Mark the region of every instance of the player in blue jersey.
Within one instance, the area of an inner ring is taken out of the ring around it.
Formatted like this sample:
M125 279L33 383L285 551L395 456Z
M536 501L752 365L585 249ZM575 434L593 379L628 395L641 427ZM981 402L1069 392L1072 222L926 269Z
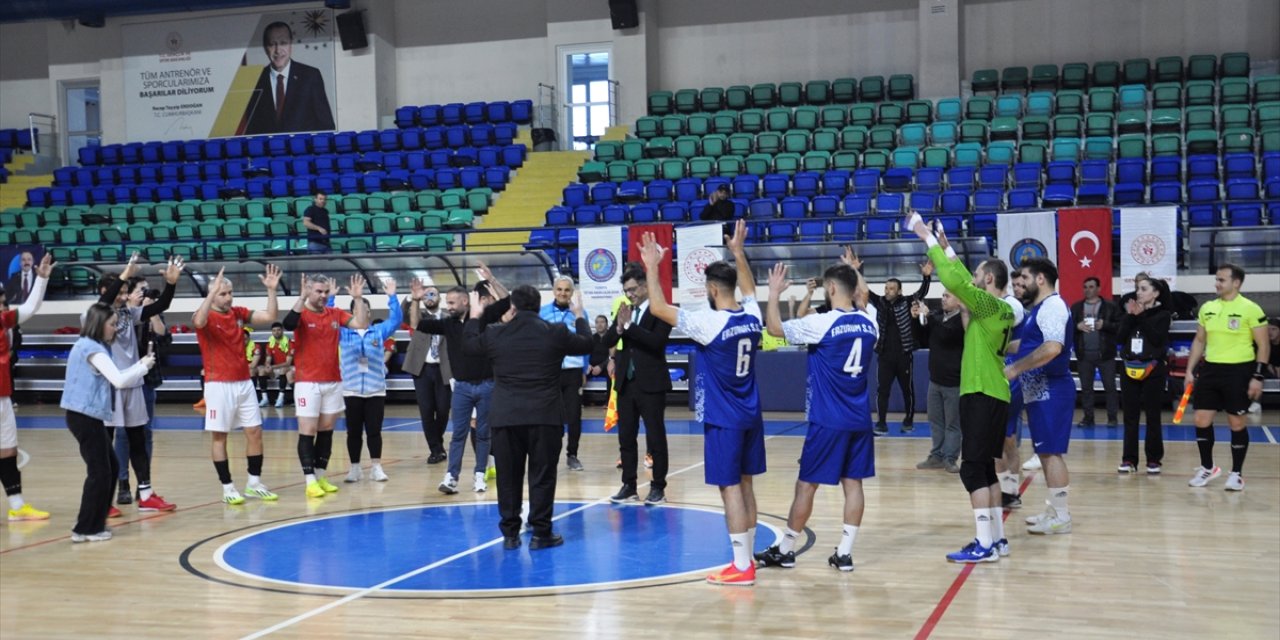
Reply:
M784 337L791 345L808 345L808 376L806 400L808 427L801 455L799 476L782 541L755 556L765 566L795 567L795 547L813 509L814 498L819 484L840 485L844 491L843 537L827 564L841 571L853 571L852 548L864 511L863 479L875 476L873 435L868 396L868 365L879 335L876 320L863 309L854 308L857 291L866 285L853 268L842 263L825 270L822 281L831 310L782 322L779 298L788 285L786 265L777 264L770 273L766 327L771 336Z
M1016 360L1005 368L1006 379L1019 378L1034 448L1041 460L1049 493L1045 513L1027 518L1028 532L1038 534L1071 533L1072 523L1068 506L1069 474L1064 458L1068 448L1076 391L1069 364L1072 345L1071 314L1066 302L1056 293L1057 267L1045 257L1023 260L1019 278L1023 291L1022 300L1031 306L1021 332Z
M725 585L754 585L755 567L752 557L757 511L751 476L765 473L766 467L762 418L755 375L755 362L761 339L762 325L760 309L755 297L755 283L744 250L746 232L745 221L738 220L733 236L725 241L733 255L737 268L724 261L716 261L705 268L706 292L711 308L694 312L669 306L659 276L659 265L666 248L659 246L651 233L644 234L641 251L646 270L651 314L693 339L698 345L697 371L694 383L696 421L704 423L705 482L719 487L733 552L733 562L722 570L707 577L709 583ZM735 283L743 296L740 304L735 295Z
M1020 462L1019 448L1021 417L1024 409L1020 384L1018 379L1010 380L1010 390L1011 396L1006 434L1003 450L1003 457L996 460L997 474L1001 486L1002 498L1002 508L1007 509L1016 509L1021 507L1020 488ZM1012 293L1003 297L1013 310L1015 322L1007 348L1006 365L1015 361L1025 314L1025 309L1021 299L1023 291L1021 282L1018 278L1021 272L1020 266L1011 275Z

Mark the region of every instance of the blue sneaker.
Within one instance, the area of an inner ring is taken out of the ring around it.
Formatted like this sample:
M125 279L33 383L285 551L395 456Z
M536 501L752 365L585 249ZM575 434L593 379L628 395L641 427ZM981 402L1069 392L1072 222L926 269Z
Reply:
M999 556L994 546L989 548L981 546L978 540L975 539L959 551L947 555L947 560L952 562L961 563L995 562L999 560Z
M994 548L999 556L1000 557L1008 557L1010 554L1010 547L1007 538L1002 538L994 544Z

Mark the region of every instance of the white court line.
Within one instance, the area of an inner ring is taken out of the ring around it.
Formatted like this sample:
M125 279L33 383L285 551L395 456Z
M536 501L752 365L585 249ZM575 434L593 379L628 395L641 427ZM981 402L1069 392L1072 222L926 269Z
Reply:
M1274 445L1277 444L1277 440L1270 430L1268 426L1263 425L1261 428L1263 432L1269 443Z
M455 560L460 559L502 542L503 538L499 537L490 541L463 551L378 584L352 593L342 598L303 613L242 638L242 640L255 640L287 628L323 613L382 590L390 586L421 574ZM552 518L553 522L592 507L607 503L610 498L606 497L583 505ZM699 462L668 474L667 478L685 473L699 467L704 466L705 462ZM637 489L651 484L646 482L638 485ZM776 437L780 434L765 437L766 441Z
M385 431L402 427L421 424L421 419L413 421L384 426L381 430Z

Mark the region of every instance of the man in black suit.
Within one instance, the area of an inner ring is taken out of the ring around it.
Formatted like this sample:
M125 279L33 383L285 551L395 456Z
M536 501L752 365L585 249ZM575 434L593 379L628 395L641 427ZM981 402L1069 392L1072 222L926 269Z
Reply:
M645 503L651 505L665 502L666 477L669 465L668 450L664 421L665 395L672 387L666 361L665 348L673 327L649 313L646 273L641 269L628 269L622 276L623 291L631 302L620 307L614 323L603 336L603 344L613 345L622 337L622 346L615 351L615 385L617 389L618 431L622 471L622 487L610 500L616 504L637 500L637 471L638 455L637 440L640 418L645 422L647 451L653 458L653 479Z
M539 317L541 295L532 286L524 285L513 290L509 297L511 308L504 316L505 324L490 326L482 332L481 327L484 305L474 292L470 301L470 318L464 329L463 352L468 357L485 359L492 367L495 380L489 415L494 453L496 457L500 524L506 550L520 547L521 511L525 470L527 463L530 492L529 525L533 533L529 548L535 550L563 545L563 538L553 532L551 522L564 420L564 409L559 391L561 364L566 355L589 355L594 346L578 295L572 300L571 309L577 317L574 335L564 324L551 324Z
M263 30L263 44L269 63L263 70L256 84L245 115L246 125L243 134L248 135L333 130L335 125L321 73L318 69L290 59L294 33L286 22L273 22Z
M1109 427L1118 427L1119 401L1116 379L1116 338L1121 316L1119 308L1111 301L1100 296L1100 280L1090 275L1083 283L1084 298L1071 305L1071 318L1076 320L1074 343L1081 389L1079 396L1082 410L1082 421L1076 426L1089 429L1095 425L1094 385L1095 373L1099 373L1103 386Z

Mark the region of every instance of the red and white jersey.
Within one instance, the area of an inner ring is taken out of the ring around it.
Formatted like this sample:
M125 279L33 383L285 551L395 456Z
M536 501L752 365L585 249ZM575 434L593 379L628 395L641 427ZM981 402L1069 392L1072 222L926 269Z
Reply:
M340 329L348 324L353 316L349 312L331 307L326 307L323 312L318 313L304 307L295 333L295 350L294 361L296 382L341 382L341 375L338 350L340 337Z
M203 359L206 382L233 382L251 379L246 356L243 327L251 316L251 311L244 307L232 307L228 312L220 313L215 310L210 310L205 327L195 330Z
M13 392L12 378L10 374L11 352L11 346L9 336L11 330L18 326L18 315L16 309L11 309L0 313L0 397L11 397Z

